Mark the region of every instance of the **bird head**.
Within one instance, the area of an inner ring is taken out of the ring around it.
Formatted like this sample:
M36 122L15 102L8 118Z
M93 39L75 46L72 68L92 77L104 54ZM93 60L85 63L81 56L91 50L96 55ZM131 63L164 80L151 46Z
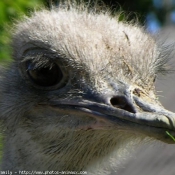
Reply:
M157 75L166 69L166 56L163 55L153 39L141 28L134 24L130 24L123 22L119 22L118 18L111 17L108 13L99 13L82 11L72 7L69 9L61 8L49 11L45 10L35 13L32 17L28 18L18 24L13 39L13 57L14 61L4 74L1 83L1 118L4 122L8 133L18 135L18 142L25 142L29 139L36 143L42 150L46 154L58 153L60 156L60 149L67 155L70 150L74 150L76 154L84 152L81 160L90 152L98 157L99 152L105 155L110 149L115 147L118 142L119 136L125 139L132 135L143 137L150 137L168 143L175 143L166 133L167 131L173 136L175 136L175 114L167 110L160 104L156 95L155 87L154 83ZM70 154L64 159L67 161ZM100 143L101 149L98 148Z

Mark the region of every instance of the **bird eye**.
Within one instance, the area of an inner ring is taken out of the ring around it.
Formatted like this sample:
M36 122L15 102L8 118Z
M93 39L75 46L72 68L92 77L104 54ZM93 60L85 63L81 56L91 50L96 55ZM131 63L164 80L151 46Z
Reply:
M36 85L44 87L48 87L53 86L59 83L63 78L63 74L61 70L57 64L56 63L52 63L51 65L35 67L37 66L33 63L29 61L26 66L27 72L27 73L29 77Z

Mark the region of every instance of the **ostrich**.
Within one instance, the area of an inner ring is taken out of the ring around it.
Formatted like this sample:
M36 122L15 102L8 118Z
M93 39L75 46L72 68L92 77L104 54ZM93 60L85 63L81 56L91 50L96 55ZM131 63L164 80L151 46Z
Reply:
M154 82L157 75L166 71L166 62L167 58L156 45L154 40L138 25L119 21L117 16L115 17L104 11L99 12L94 9L83 6L61 4L58 8L50 10L43 10L34 13L31 17L27 17L16 25L12 43L13 53L13 63L1 74L0 85L0 116L4 137L3 141L4 143L2 164L0 169L5 170L14 171L17 175L19 170L56 171L86 171L90 174L108 174L108 169L115 165L122 154L133 145L154 139L169 143L175 143L166 133L167 130L171 135L175 136L175 114L163 108L156 97Z

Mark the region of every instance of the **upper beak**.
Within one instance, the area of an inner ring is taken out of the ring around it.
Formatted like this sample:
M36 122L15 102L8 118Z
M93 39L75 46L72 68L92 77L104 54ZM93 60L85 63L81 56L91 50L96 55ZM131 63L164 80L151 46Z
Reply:
M150 137L160 140L167 143L175 143L173 139L175 135L175 113L169 111L165 109L159 104L155 103L154 104L145 101L141 99L141 97L134 95L132 101L128 96L124 95L127 102L124 107L120 107L120 104L118 104L118 107L110 104L105 103L103 100L97 100L93 97L84 99L69 99L49 101L49 105L58 108L64 107L74 110L79 116L81 112L85 113L91 117L93 117L98 120L102 120L111 126L128 130L143 134ZM137 111L134 106L141 109Z

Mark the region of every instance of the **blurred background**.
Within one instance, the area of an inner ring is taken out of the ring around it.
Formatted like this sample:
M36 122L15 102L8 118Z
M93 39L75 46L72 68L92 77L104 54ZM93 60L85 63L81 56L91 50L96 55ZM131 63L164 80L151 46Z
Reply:
M126 19L129 21L135 19L141 24L139 25L144 25L145 29L158 40L163 42L168 47L172 47L172 50L170 64L173 70L175 63L175 54L174 50L175 40L175 0L103 0L104 4L110 7L114 12L119 10L121 11L125 11L127 15L123 14L121 15L120 20ZM138 146L135 154L128 158L128 161L119 168L117 173L113 172L111 175L117 174L118 175L175 175L175 145L168 145L161 143L156 143L150 146L147 145L143 146ZM53 4L58 5L60 1L56 0L12 0L0 0L0 63L6 62L11 60L11 56L12 52L10 46L10 40L12 32L13 27L13 23L24 15L29 15L34 10L42 7L43 6L49 7ZM163 105L168 109L175 112L175 73L166 76L158 77L156 84L156 88L158 96Z

